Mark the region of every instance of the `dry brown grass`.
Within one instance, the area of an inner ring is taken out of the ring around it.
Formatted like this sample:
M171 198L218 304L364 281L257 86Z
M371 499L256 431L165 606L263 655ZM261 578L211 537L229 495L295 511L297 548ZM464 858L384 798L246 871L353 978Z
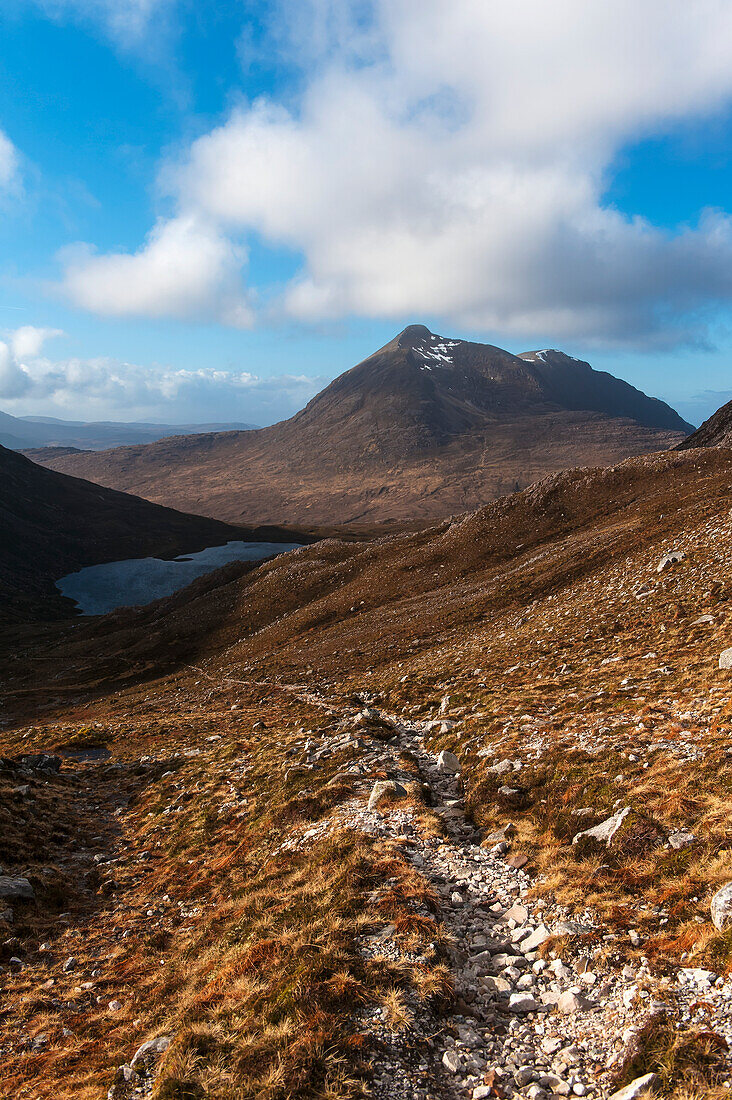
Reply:
M728 1078L727 1042L713 1031L680 1030L663 1013L651 1018L635 1036L620 1067L614 1077L613 1085L618 1088L645 1074L652 1072L659 1074L662 1093L677 1100L693 1095L709 1100L728 1091L722 1088L722 1082Z
M96 1099L141 1041L162 1032L176 1036L156 1079L156 1098L173 1100L307 1097L334 1100L361 1095L368 1075L368 1040L362 1020L364 1011L385 1008L385 1024L398 1030L411 1024L410 999L437 1004L450 996L449 972L440 958L445 939L432 890L405 860L400 844L378 842L341 828L293 849L281 846L288 838L329 815L353 795L353 781L344 771L352 750L327 758L316 772L294 770L290 748L302 744L297 724L328 727L332 721L304 703L243 705L235 715L209 706L171 722L158 717L167 704L121 722L106 714L104 736L123 769L103 765L93 778L100 788L85 792L71 770L57 782L89 832L99 828L89 811L95 802L101 820L112 809L111 796L123 792L129 803L115 847L124 860L109 873L103 865L95 892L72 905L70 924L60 937L51 914L29 915L16 929L31 948L30 936L52 939L51 967L33 957L33 967L13 981L4 1020L10 1036L21 1020L31 1036L46 1033L49 1046L35 1055L13 1041L0 1069L0 1089L19 1097ZM393 940L422 962L364 958L357 939L394 923ZM78 960L74 973L60 974L59 961L72 953ZM27 743L37 747L53 730L34 727ZM428 831L434 816L412 800ZM143 766L136 761L153 747L157 761ZM95 973L92 993L82 993L80 982ZM51 971L57 984L48 992L39 983ZM114 997L124 1006L110 1015L106 1002ZM193 758L175 754L194 746L200 753ZM61 1006L71 1000L80 1006L71 1014ZM264 717L265 730L253 731L253 724Z

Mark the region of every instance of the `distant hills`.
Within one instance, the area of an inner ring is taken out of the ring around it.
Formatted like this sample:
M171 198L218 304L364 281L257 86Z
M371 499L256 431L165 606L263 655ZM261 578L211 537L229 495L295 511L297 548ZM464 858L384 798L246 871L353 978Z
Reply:
M16 417L0 411L0 445L16 450L51 447L70 447L86 450L99 450L127 445L153 442L166 436L226 430L250 430L253 425L243 423L175 425L141 422L95 422L69 421L48 417Z
M515 355L494 346L435 335L422 325L410 325L383 348L337 378L292 419L255 431L178 436L147 444L94 453L38 456L46 465L169 505L238 523L290 523L311 528L342 524L369 529L381 524L416 525L474 509L553 472L579 465L609 465L626 457L676 446L693 430L670 406L591 366L553 349Z

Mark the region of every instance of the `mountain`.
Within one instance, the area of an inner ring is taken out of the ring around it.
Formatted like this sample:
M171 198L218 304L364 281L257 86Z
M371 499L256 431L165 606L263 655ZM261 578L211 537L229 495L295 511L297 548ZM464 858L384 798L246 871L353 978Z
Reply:
M710 417L691 435L679 445L679 449L686 449L704 447L732 447L732 400L719 409Z
M44 457L44 464L164 503L234 522L284 522L315 526L335 525L420 524L470 510L558 470L580 464L607 465L628 456L675 446L691 429L668 405L645 396L625 383L558 352L512 354L494 346L437 336L421 325L411 325L380 350L339 377L291 419L258 431L169 438L153 444L97 453Z
M168 558L234 540L269 541L272 531L235 528L210 518L184 514L126 494L43 468L14 452L0 446L0 615L5 621L57 617L70 614L70 605L60 597L53 582L67 573L89 565L135 557L155 556Z
M17 417L0 411L0 445L16 450L49 447L74 447L82 449L99 450L131 444L152 442L166 436L227 430L249 430L254 426L241 423L182 425L175 425L140 422L95 422L67 421L50 417L29 416Z

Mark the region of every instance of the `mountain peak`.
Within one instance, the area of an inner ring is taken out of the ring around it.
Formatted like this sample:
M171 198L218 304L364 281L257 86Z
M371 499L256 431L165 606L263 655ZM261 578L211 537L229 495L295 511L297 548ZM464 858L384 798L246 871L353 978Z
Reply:
M396 339L397 344L401 347L412 346L414 343L433 338L434 334L425 326L421 324L412 324L405 327L398 335Z
M426 326L419 324L414 324L406 327L397 337L395 343L397 348L410 350L416 358L416 365L423 370L430 370L436 366L441 367L448 367L453 365L452 350L464 343L463 341L451 339L432 333Z

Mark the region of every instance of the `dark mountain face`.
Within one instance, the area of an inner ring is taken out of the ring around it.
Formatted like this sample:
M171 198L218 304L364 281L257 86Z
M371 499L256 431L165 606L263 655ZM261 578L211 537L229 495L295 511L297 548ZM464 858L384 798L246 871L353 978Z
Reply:
M609 416L630 418L648 427L688 432L694 431L693 426L686 422L666 403L656 398L649 397L641 391L608 373L594 370L589 364L553 349L523 353L519 357L534 365L547 386L550 397L566 409L596 411Z
M551 473L577 465L608 465L629 456L675 446L690 428L672 409L617 380L559 353L512 354L494 346L442 337L413 324L368 358L338 377L293 418L259 431L169 438L152 445L42 459L46 464L160 501L238 522L284 522L315 527L381 523L420 524L477 507Z
M432 334L423 326L409 326L390 343L336 379L288 423L299 433L319 431L327 424L329 432L334 430L354 459L357 451L397 456L443 445L452 438L509 415L538 409L547 402L546 388L535 370L520 359L496 347L449 339Z
M0 445L0 621L29 619L37 617L56 618L72 610L56 591L54 581L69 572L101 562L148 556L171 557L242 538L269 539L269 532L246 531L202 516L189 515L41 467Z
M679 449L687 449L701 447L717 447L732 448L732 400L719 409L709 418L691 435L679 445Z

